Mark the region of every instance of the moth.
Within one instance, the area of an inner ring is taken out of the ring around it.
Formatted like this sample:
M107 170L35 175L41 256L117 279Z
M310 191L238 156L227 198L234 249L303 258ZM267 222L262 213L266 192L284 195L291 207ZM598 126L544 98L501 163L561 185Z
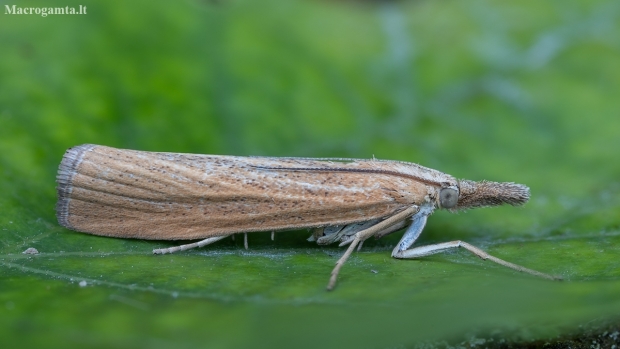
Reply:
M285 231L312 228L313 233L309 240L322 244L350 245L333 269L327 289L334 289L340 269L354 250L370 237L378 238L406 228L401 240L392 251L392 258L413 259L461 247L480 257L519 271L550 279L555 277L519 266L492 256L478 248L460 240L417 247L412 246L422 231L430 215L439 208L454 211L501 204L522 205L530 198L529 188L521 184L484 181L459 180L449 175L414 163L373 159L244 157L136 151L89 144L68 148L60 164L57 177L58 200L56 210L59 224L71 230L110 237L158 240L201 240L190 244L153 250L154 254L171 253L207 245L237 233Z

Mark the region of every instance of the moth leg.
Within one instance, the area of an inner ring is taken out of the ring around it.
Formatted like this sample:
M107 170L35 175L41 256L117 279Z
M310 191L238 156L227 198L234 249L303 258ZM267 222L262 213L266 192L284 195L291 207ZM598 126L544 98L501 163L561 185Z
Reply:
M217 236L208 238L195 243L187 244L182 245L168 248L158 249L153 249L153 254L164 254L177 252L205 246L225 238L231 235Z
M481 249L465 242L459 240L448 242L418 247L406 250L399 250L395 249L392 254L393 258L406 259L412 259L439 253L454 248L462 247L484 260L489 260L517 271L523 272L540 277L553 280L560 280L561 277L550 275L526 268L522 266L511 263L490 255Z
M374 235L375 239L378 239L384 236L385 236L402 229L406 227L411 223L406 219L404 220L384 229L378 232ZM345 240L338 245L340 246L344 246L349 244L354 240L354 236L350 236L347 240ZM358 252L361 248L361 243L359 247L358 248Z
M422 207L418 213L412 218L413 222L392 252L392 257L400 259L413 259L438 253L454 248L462 247L484 260L489 260L512 269L549 279L557 279L559 278L533 270L511 263L490 255L481 249L460 240L424 246L417 247L410 249L409 248L417 239L425 226L428 216L432 212L432 208L426 207Z
M336 265L333 270L326 290L332 290L335 286L339 272L343 265L360 242L389 227L415 214L419 210L419 206L412 206L399 213L396 214L368 228L355 233L354 238L350 245L341 258L336 263Z
M379 232L375 235L375 239L379 239L385 236L407 227L411 223L407 221L409 220L404 220L394 225Z
M420 207L419 211L411 218L411 225L408 227L403 236L392 252L392 257L399 258L395 256L396 253L407 250L418 238L423 230L426 224L429 215L434 211L434 207L429 205Z

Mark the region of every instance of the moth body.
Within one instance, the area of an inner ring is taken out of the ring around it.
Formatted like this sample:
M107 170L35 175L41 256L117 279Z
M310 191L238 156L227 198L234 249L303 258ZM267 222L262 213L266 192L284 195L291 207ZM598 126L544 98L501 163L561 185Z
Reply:
M382 219L411 206L436 200L436 188L431 183L457 184L455 179L442 173L413 164L368 160L356 160L345 162L284 158L242 157L148 152L125 150L93 145L81 145L68 150L60 166L58 177L59 199L57 213L60 224L70 229L100 235L129 238L172 240L179 239L197 239L243 232L285 230L345 225ZM306 171L286 171L285 168L311 168L316 170ZM363 172L330 172L331 168Z
M354 248L370 236L380 237L408 227L403 238L392 254L395 258L415 258L420 256L416 248L409 249L423 229L427 219L435 209L455 210L504 204L521 205L529 199L529 188L519 184L458 180L447 174L412 163L371 159L330 159L247 157L150 152L120 149L97 145L85 144L68 149L61 162L57 177L58 189L57 217L60 225L73 230L103 236L160 240L205 239L197 243L153 251L157 253L167 253L207 245L231 234L264 231L279 231L315 228L310 240L322 244L338 242L342 245L351 244L332 275L331 288L339 269ZM463 243L434 249L425 246L424 255L440 252L444 248L471 246Z

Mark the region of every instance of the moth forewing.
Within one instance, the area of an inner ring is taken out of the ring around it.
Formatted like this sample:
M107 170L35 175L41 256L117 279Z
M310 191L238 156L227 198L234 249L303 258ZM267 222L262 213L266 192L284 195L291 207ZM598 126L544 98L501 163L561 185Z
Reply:
M197 239L242 232L287 230L358 223L389 217L409 206L429 200L433 183L454 179L439 172L413 164L367 160L343 162L287 158L283 159L145 152L92 145L83 145L68 149L59 168L57 214L60 224L70 229L98 235L131 238L172 240L177 239ZM288 168L316 169L306 171L284 170Z

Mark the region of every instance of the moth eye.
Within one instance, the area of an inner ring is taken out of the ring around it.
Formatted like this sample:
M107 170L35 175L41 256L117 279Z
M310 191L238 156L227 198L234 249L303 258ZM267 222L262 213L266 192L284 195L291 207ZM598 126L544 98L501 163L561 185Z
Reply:
M443 188L440 192L440 204L442 208L452 208L457 205L459 195L457 190L453 188Z

